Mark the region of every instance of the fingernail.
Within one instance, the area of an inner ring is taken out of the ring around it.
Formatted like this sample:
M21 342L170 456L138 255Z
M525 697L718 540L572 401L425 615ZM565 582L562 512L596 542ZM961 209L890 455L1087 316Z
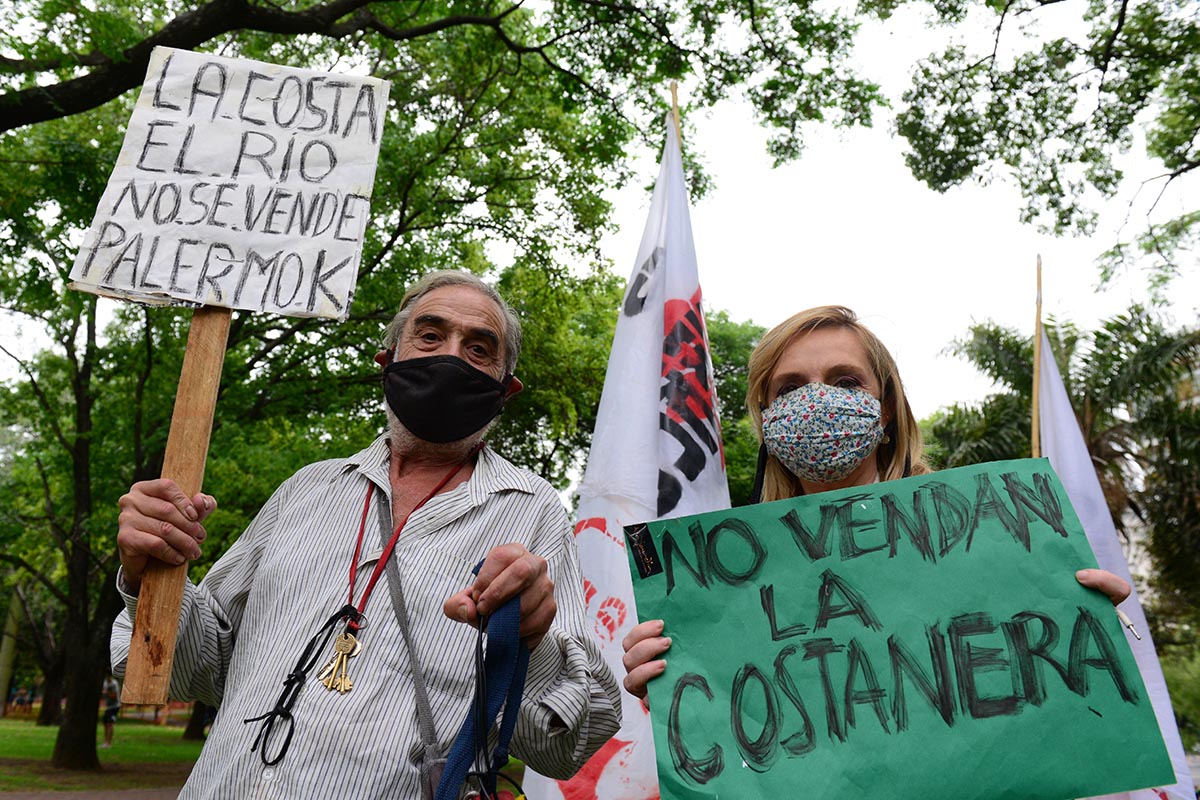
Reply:
M469 621L469 611L466 605L464 604L459 607L458 615L460 620L464 622Z
M184 512L186 517L191 521L196 521L198 517L197 513L194 507L190 504L185 506Z
M176 564L182 564L185 560L184 556L178 553L174 553L172 557L172 561Z

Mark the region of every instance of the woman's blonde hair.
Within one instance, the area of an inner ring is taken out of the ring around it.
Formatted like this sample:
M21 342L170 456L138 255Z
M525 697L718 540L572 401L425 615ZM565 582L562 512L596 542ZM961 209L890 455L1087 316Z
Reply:
M856 333L868 356L871 368L882 388L881 402L887 440L875 450L880 481L928 473L930 469L922 459L922 438L915 418L908 404L895 361L879 339L861 324L853 311L843 306L820 306L800 312L766 333L755 348L749 359L747 405L758 439L762 442L762 414L767 405L770 380L786 349L797 338L820 328L842 328ZM793 497L804 493L798 479L775 458L767 456L761 496L763 502Z

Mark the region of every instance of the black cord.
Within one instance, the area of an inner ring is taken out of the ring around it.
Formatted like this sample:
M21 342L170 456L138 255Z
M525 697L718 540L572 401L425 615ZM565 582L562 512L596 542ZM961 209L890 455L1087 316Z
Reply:
M332 637L334 629L339 621L357 622L361 615L354 606L347 604L328 619L308 643L293 669L284 679L284 688L274 707L265 714L243 720L243 724L262 721L262 725L252 745L251 752L258 751L265 766L272 766L280 762L286 754L295 731L295 722L291 710L309 673L316 664ZM277 754L272 758L268 757L268 742L277 722L287 722L287 733ZM263 750L258 750L260 743Z

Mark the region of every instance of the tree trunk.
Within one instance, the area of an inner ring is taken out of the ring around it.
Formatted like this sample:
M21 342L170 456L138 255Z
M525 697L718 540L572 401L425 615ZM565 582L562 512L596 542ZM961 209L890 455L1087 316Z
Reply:
M100 767L96 745L96 734L101 685L95 665L86 663L91 659L82 658L78 668L71 671L66 680L68 702L59 728L51 761L54 767L65 769L99 771Z
M66 680L67 707L56 741L51 763L56 767L73 770L100 770L96 747L96 729L102 678L109 671L107 642L111 624L121 604L111 575L95 573L92 568L92 542L88 525L93 509L91 470L92 396L90 382L95 361L96 326L94 297L87 303L83 322L86 327L85 344L73 380L75 435L71 445L73 476L73 502L70 546L66 553L68 603L61 650L72 665ZM91 599L95 580L103 581L94 606ZM75 356L74 343L67 343L68 355Z
M62 716L61 707L64 694L64 677L66 660L62 651L58 651L50 668L43 670L43 681L41 689L42 697L42 702L37 721L38 726L54 726L60 723Z
M10 687L16 655L16 638L19 624L18 605L20 601L18 591L14 588L6 615L3 631L0 635L0 718L6 715L8 705L7 701L10 694Z
M78 666L71 670L66 681L67 698L66 711L56 739L52 762L55 767L73 770L100 770L96 736L102 680L110 671L108 642L112 622L123 604L115 588L113 573L100 576L104 586L99 595L95 617L89 620L85 614L78 617L74 611L69 615L64 638L64 650L72 654L72 662ZM86 550L79 548L82 557L77 565L82 569L86 580Z
M206 739L204 730L209 710L208 706L202 702L196 700L193 704L191 715L183 735L183 739L194 741L203 741Z

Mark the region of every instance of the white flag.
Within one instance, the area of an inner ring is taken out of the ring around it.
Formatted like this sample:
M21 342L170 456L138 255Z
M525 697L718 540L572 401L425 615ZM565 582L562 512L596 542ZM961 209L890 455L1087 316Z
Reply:
M1043 353L1039 394L1040 433L1043 452L1060 478L1085 530L1099 566L1133 583L1105 498L1046 336L1043 330L1041 344ZM1112 800L1164 800L1168 798L1195 800L1195 792L1165 683L1141 605L1135 592L1121 605L1142 636L1141 641L1131 638L1130 643L1157 718L1177 779L1174 785L1104 796Z
M575 531L583 570L585 596L605 658L620 681L624 677L622 638L638 622L623 535L623 525L726 508L730 505L709 352L679 144L671 120L646 226L618 320L586 471L579 490L581 499ZM650 800L659 796L652 734L647 710L632 696L623 692L623 727L570 781L558 782L527 772L524 788L531 800Z

